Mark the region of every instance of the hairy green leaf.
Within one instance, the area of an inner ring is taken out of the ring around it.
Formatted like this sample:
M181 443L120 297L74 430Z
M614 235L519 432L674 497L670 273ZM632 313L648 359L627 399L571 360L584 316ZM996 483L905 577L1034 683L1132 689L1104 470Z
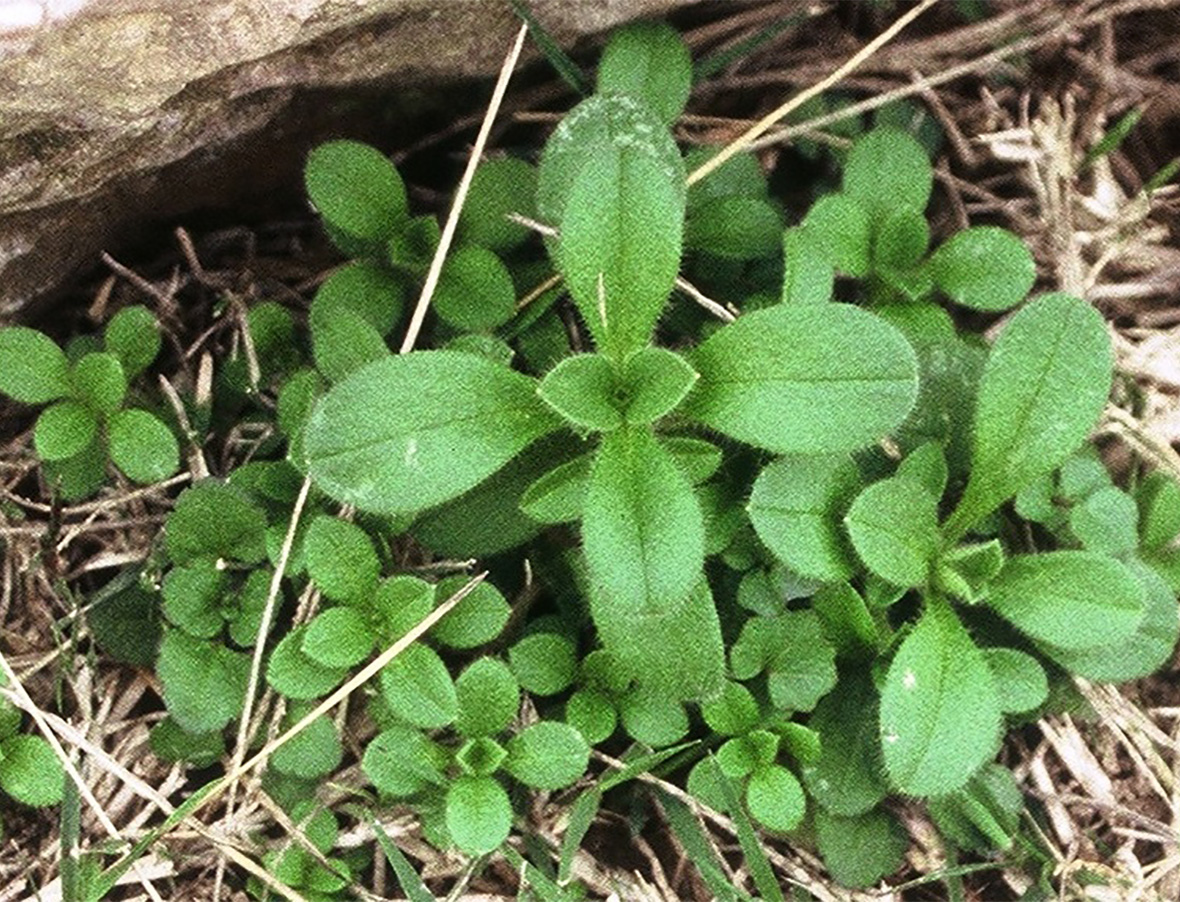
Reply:
M557 694L569 686L573 679L576 667L575 646L565 637L551 632L536 632L522 638L509 649L508 655L512 671L522 687L533 694L543 696Z
M158 418L147 411L136 409L125 409L112 414L107 423L109 452L113 463L133 482L148 484L162 481L175 473L180 465L179 446L174 433Z
M416 729L402 724L395 724L384 730L370 741L362 758L362 770L378 790L392 797L410 796L431 785L442 784L445 778L444 770L448 762L447 752Z
M664 123L671 124L683 111L690 92L692 79L692 62L688 48L678 32L664 22L640 22L627 25L613 32L602 54L597 73L597 90L601 93L626 93L644 101Z
M432 306L441 318L458 329L475 332L491 330L510 320L515 311L516 297L511 275L505 265L494 252L482 247L471 245L456 249L445 261L432 301Z
M86 404L99 416L110 416L122 405L127 388L127 379L118 356L112 353L94 352L83 355L74 365L70 375L75 397Z
M333 230L354 241L378 243L389 239L403 226L408 217L405 189L399 174L387 158L373 147L356 141L338 140L318 145L308 156L304 173L306 190L312 203ZM347 253L356 248L347 246L342 248Z
M516 716L520 701L520 690L516 678L506 664L498 658L483 657L477 659L467 666L455 681L459 712L455 727L464 735L470 737L496 734L504 730Z
M566 358L545 375L537 389L540 398L575 428L591 431L613 431L622 423L616 374L611 362L602 354L577 354Z
M886 126L875 128L855 142L847 157L843 177L843 191L861 201L875 220L881 220L903 207L922 212L929 199L933 182L933 170L922 147L911 135L895 128Z
M1005 712L1016 713L1033 710L1047 699L1049 689L1046 675L1039 662L1029 654L1012 648L991 647L982 649L988 667L992 675L1001 708Z
M472 855L480 855L494 850L508 838L512 822L512 807L508 796L502 785L494 777L464 775L457 778L447 790L445 805L446 827L452 839L462 852Z
M165 629L155 669L162 683L164 700L170 714L184 730L198 733L221 729L240 713L246 688L249 669L249 658L222 645L194 638L177 629Z
M103 344L105 350L116 355L121 362L126 378L132 379L147 368L155 359L159 352L161 345L158 322L149 309L141 305L132 305L119 310L110 320L104 329Z
M322 611L309 622L303 635L301 647L303 653L325 667L334 668L350 668L365 659L373 651L374 639L370 626L364 617L353 608L337 607Z
M89 408L77 401L67 400L54 403L42 411L35 424L33 438L37 454L43 461L58 461L73 457L84 451L95 439L98 428L97 418Z
M537 180L536 168L524 160L511 157L502 157L483 161L476 170L460 215L459 226L464 240L499 253L509 251L526 242L531 233L528 228L507 218L509 213L529 217L535 216L535 199Z
M1006 310L1021 302L1033 286L1036 276L1035 263L1024 243L1013 233L995 226L980 226L960 231L937 249L930 259L929 266L934 281L943 292L958 303L971 308L987 312L998 312Z
M40 404L65 396L70 393L69 364L64 353L53 340L39 331L25 327L14 326L0 329L0 391L23 403Z
M906 834L892 815L882 810L869 811L853 817L844 817L821 810L815 813L816 841L825 865L833 878L847 888L869 887L895 871L902 865L908 843Z
M832 193L820 198L812 205L801 224L811 242L823 259L837 271L858 278L866 276L869 269L871 236L869 217L866 209L856 197L850 194Z
M357 525L335 517L320 515L311 521L303 537L303 547L308 575L325 596L333 600L362 602L374 591L379 575L379 561L372 541L366 532Z
M323 696L340 684L349 672L347 668L322 664L302 649L308 626L300 626L291 630L274 648L268 661L266 676L267 682L278 692L291 699L306 700Z
M573 726L557 721L542 721L526 728L509 740L506 747L508 754L505 764L507 771L523 783L537 789L554 790L566 787L580 778L584 773L589 760L590 749L582 735Z
M751 815L766 828L778 832L789 832L799 825L805 813L805 796L797 778L788 769L772 764L753 773L746 787L746 801Z
M454 648L473 648L491 641L499 635L507 623L511 614L511 608L501 592L490 583L485 581L475 586L464 599L461 610L443 619L431 629L430 636L441 644ZM462 588L468 580L463 575L444 579L438 583L436 594L439 599L445 599Z
M379 676L383 699L392 712L407 722L424 729L434 729L452 724L459 715L458 700L454 683L445 664L434 650L420 642L411 645L384 667Z
M332 773L339 766L343 756L343 747L335 726L327 717L321 716L310 723L272 755L270 763L279 772L303 779L318 779ZM286 726L292 726L297 719L293 714L288 717ZM299 711L299 717L305 712Z
M855 816L867 812L884 799L888 791L882 766L878 722L878 700L876 691L866 674L857 669L843 672L835 688L818 702L807 724L820 735L821 752L816 760L802 767L801 775L810 795L824 809L836 815Z
M530 517L541 523L550 524L569 522L581 519L590 473L595 455L587 453L559 465L543 475L531 484L521 497L520 507Z
M937 500L919 481L903 476L895 476L872 484L858 495L843 520L856 552L872 572L896 585L913 587L924 585L939 544L937 516Z
M225 483L209 480L197 483L182 492L166 523L164 533L166 548L174 563L183 564L200 557L229 558L251 563L265 559L266 514L241 490Z
M48 743L39 736L19 734L0 741L0 789L20 803L35 807L43 807L57 804L62 798L64 781L66 777L63 767Z

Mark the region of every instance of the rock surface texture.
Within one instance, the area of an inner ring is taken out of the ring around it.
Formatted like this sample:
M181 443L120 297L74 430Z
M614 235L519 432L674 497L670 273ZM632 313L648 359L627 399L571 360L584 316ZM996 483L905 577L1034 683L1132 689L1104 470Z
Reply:
M146 221L158 221L234 197L246 186L255 191L290 183L307 148L309 127L330 133L335 116L344 119L350 91L412 92L496 73L519 24L506 0L201 0L0 0L0 305L0 317L8 318L37 298L51 294L80 269L95 265L99 251L119 246ZM532 13L566 46L632 18L660 15L694 0L530 0Z

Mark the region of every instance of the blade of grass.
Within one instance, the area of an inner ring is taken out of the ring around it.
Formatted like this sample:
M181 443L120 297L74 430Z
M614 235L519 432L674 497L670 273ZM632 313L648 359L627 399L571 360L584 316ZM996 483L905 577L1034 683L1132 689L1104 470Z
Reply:
M750 897L733 886L732 881L719 865L715 849L708 839L700 823L686 804L668 794L661 792L661 803L669 826L681 844L687 857L695 867L708 888L722 902L750 902Z
M785 902L779 882L761 844L760 839L749 816L746 812L733 781L722 772L714 761L714 773L725 795L727 807L735 825L739 842L745 856L748 869L760 895L769 902Z
M586 96L588 92L588 80L577 63L565 53L557 42L533 15L522 0L510 0L515 13L527 26L530 34L546 59L562 79L581 96Z
M63 902L82 902L79 868L81 797L76 787L71 780L65 779L64 784L60 816L60 864L62 895Z
M1112 153L1122 142L1139 121L1144 111L1144 107L1137 107L1130 110L1087 151L1079 170L1085 170L1098 159Z
M567 895L561 887L536 866L530 862L513 847L505 843L501 850L505 858L521 877L521 895L526 889L531 889L544 902L569 902Z
M408 902L438 902L437 898L429 891L407 857L392 841L378 821L374 819L372 823L379 844L394 871L401 889L406 895Z

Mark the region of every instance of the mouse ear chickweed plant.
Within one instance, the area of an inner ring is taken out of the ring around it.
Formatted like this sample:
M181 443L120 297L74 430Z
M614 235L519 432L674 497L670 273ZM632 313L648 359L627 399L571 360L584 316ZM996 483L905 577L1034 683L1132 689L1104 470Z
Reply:
M1032 257L1017 236L990 224L964 229L931 248L932 165L922 142L882 118L830 161L839 177L805 210L785 212L753 155L737 154L699 182L686 177L719 148L679 148L670 129L687 104L693 62L674 30L651 23L624 28L607 44L594 91L561 119L535 165L505 156L479 165L433 299L429 349L393 354L388 344L441 239L436 218L411 214L400 174L375 148L333 140L309 153L305 186L331 240L351 260L321 284L308 310L308 353L277 355L254 388L275 396L269 408L242 391L241 409L273 420L274 434L250 463L181 492L149 569L124 591L163 614L155 664L169 716L152 735L158 755L206 763L226 752L222 732L241 717L256 643L265 645L263 679L293 723L467 582L406 565L412 554L486 559L494 577L383 668L368 691L361 770L379 803L411 804L431 840L476 856L503 847L525 788L559 791L583 779L592 748L658 750L649 763L709 806L815 846L838 881L868 886L897 868L905 845L889 796L924 797L946 841L969 851L1011 847L1019 827L1020 789L995 759L1006 728L1052 708L1050 689L1074 675L1117 682L1148 674L1168 660L1180 632L1180 487L1164 474L1132 472L1121 489L1087 442L1112 392L1113 356L1105 322L1084 300L1057 292L1028 297L1037 277ZM153 361L154 320L130 307L110 322L102 346L72 359L32 329L0 329L0 389L24 404L49 404L34 425L34 447L66 498L88 494L108 457L132 481L162 480L179 466L174 431L149 411L123 407L129 381ZM304 796L343 762L340 721L320 717L272 757L267 786L298 822L321 821ZM318 861L295 846L271 857L299 885L334 899L355 860ZM255 347L287 347L295 326L281 307L258 305L248 320ZM1006 316L991 346L958 323ZM106 598L93 614L99 642L114 634ZM291 522L303 477L313 486L303 516ZM575 807L597 806L604 790L590 789Z

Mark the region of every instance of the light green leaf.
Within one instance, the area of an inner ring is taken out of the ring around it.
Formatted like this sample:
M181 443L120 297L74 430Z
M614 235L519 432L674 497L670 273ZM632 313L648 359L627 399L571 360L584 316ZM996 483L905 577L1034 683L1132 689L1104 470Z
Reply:
M699 376L681 356L664 348L647 347L633 353L626 360L621 381L623 400L620 405L626 421L633 425L643 425L653 422L676 408L695 385Z
M309 471L315 483L332 497L372 512L389 513L421 510L458 496L493 473L535 439L555 429L560 423L535 396L533 380L475 355L446 351L418 351L370 363L332 388L316 405L305 429L304 445Z
M478 855L493 851L507 839L512 826L512 807L506 791L493 777L464 775L457 778L447 790L445 805L446 827L452 839L460 850L470 855Z
M788 770L780 766L773 765L754 771L746 787L746 802L752 817L768 829L778 832L787 832L796 828L802 821L806 808L803 790L795 776Z
M511 608L501 592L487 581L477 584L463 600L461 609L442 619L430 632L430 636L439 643L454 648L474 648L494 640L505 627L511 614ZM468 581L467 577L457 576L439 581L435 595L441 600L449 597L463 587Z
M537 389L538 396L551 408L577 429L592 431L612 431L622 424L621 397L614 368L608 359L600 354L577 354L564 359L545 375Z
M381 732L369 742L362 759L362 770L379 791L394 797L410 796L431 785L442 784L449 757L447 752L416 729L398 723Z
M97 433L98 423L94 413L84 405L76 401L67 400L55 403L41 412L34 427L34 446L38 456L45 461L58 461L73 457L84 451L94 440Z
M1132 635L1143 619L1145 612L1144 588L1125 565L1104 555L1086 551L1064 550L1011 557L990 585L986 602L998 613L1031 638L1065 649L1078 650L1114 644Z
M161 345L158 322L149 309L141 305L132 305L119 310L106 325L103 338L103 349L116 355L120 360L127 379L132 379L146 369L155 359L159 352Z
M565 719L592 744L596 745L610 737L615 731L617 724L617 714L615 706L605 694L595 689L581 689L574 692L565 703Z
M479 736L468 740L455 752L455 760L464 774L490 775L496 772L505 761L508 752L497 742L488 736Z
M633 739L655 748L662 748L678 742L687 734L690 726L687 713L680 702L662 692L640 684L622 696L618 702L618 712L626 731Z
M530 517L543 524L554 524L573 521L581 519L591 469L595 455L588 453L555 467L532 483L521 497L520 508Z
M271 687L289 699L304 700L312 699L325 695L341 683L348 673L348 668L323 665L302 650L307 626L294 627L275 647L268 660L266 678Z
M758 723L760 712L756 701L748 689L739 683L727 680L721 693L715 697L702 702L700 708L701 714L707 725L717 734L733 736L742 734L754 728Z
M557 721L542 721L528 727L510 739L506 747L508 754L504 767L518 780L536 789L555 790L571 785L583 775L588 764L590 749L582 735L573 726Z
M764 468L755 482L746 508L757 535L770 551L793 571L804 577L827 581L839 580L851 575L854 561L846 540L839 528L839 518L847 508L861 483L858 469L848 455L787 455Z
M445 664L434 650L421 643L414 643L384 667L379 676L383 699L394 714L413 725L425 729L439 728L452 724L459 715L458 700L454 683Z
M670 454L692 485L696 486L704 482L717 472L722 462L722 450L710 441L686 436L666 436L660 435L658 440Z
M935 584L950 595L974 603L985 597L991 580L1000 572L1005 560L1001 543L996 538L984 543L959 545L944 553L937 561L933 579Z
M65 776L64 769L48 743L39 736L19 734L0 741L0 789L20 803L35 807L43 807L58 804L62 799Z
M663 22L640 22L627 25L613 32L602 54L597 73L597 89L599 93L625 93L642 100L667 124L674 122L684 109L691 89L692 63L688 47L675 29Z
M1180 532L1180 485L1175 478L1162 471L1156 471L1147 475L1136 489L1135 496L1139 509L1139 530L1142 546L1146 549L1153 550L1165 548Z
M855 197L863 203L875 220L883 220L901 207L923 211L930 197L933 181L932 167L921 145L908 133L886 126L875 128L854 143L845 162L842 187L844 192Z
M799 227L785 229L782 238L783 260L784 270L781 300L784 305L809 304L823 304L832 300L834 284L834 271L832 266L816 248L812 236Z
M987 665L993 677L993 684L997 691L1001 710L1010 713L1018 713L1032 710L1042 704L1048 696L1049 687L1046 675L1039 662L1029 654L1012 648L991 647L982 649Z
M319 664L329 668L351 668L366 658L373 651L374 639L370 625L364 617L351 607L335 607L320 612L308 624L301 643L301 651Z
M869 312L846 304L813 304L792 306L783 305L747 314L713 334L690 359L702 378L683 408L687 415L735 439L779 453L812 453L850 451L870 445L901 423L914 403L918 389L916 355L900 332Z
M432 306L442 319L457 329L474 332L490 331L511 319L515 312L516 296L512 278L506 266L494 252L482 247L471 245L456 249L445 261L432 301Z
M871 571L886 580L900 586L922 586L926 581L930 567L939 545L936 498L920 483L903 475L875 482L859 494L844 518L844 523L857 553Z
M959 304L986 312L999 312L1009 309L1022 301L1035 282L1036 270L1032 256L1022 241L1012 233L996 226L980 226L959 231L935 251L929 262L931 275L940 289Z
M83 402L99 416L108 416L117 411L122 404L127 388L127 379L118 357L114 353L92 352L81 357L74 365L70 377L76 399Z
M1113 486L1107 486L1098 489L1073 506L1069 513L1069 528L1086 549L1114 556L1126 555L1134 551L1139 544L1138 523L1139 511L1134 499L1124 491Z
M821 810L815 812L816 841L825 865L833 878L842 885L849 888L870 887L902 866L909 839L894 817L884 810L869 811L854 817L843 817Z
M509 649L508 656L512 671L522 687L531 693L542 696L557 694L567 688L573 680L576 667L576 658L574 646L566 637L550 632L536 632L522 638Z
M322 716L313 721L281 747L275 751L270 760L271 765L279 772L303 779L318 779L332 773L340 765L343 755L342 743L333 722L326 717ZM299 710L288 715L286 726L291 727L305 712Z
M871 238L869 217L865 207L854 195L833 192L822 197L812 205L801 224L808 238L823 259L837 271L861 279L868 274Z
M37 330L17 326L0 329L0 391L23 403L40 404L65 396L70 393L69 366L65 354L52 339Z
M986 660L946 602L932 597L917 625L901 645L890 665L881 695L880 720L884 761L891 783L900 791L916 796L937 795L959 789L997 751L1000 735L1001 717L1000 704Z
M498 658L484 657L477 659L467 666L455 681L459 712L455 727L467 737L495 735L506 729L517 714L520 701L520 690L516 678L506 664Z
M949 541L955 541L983 517L1037 479L1057 467L1080 445L1099 417L1109 393L1112 376L1112 350L1103 318L1085 302L1065 294L1050 294L1034 300L1013 316L991 349L981 379L976 406L972 464L968 485L958 506L943 527Z
M366 532L357 525L334 517L321 515L313 519L304 534L303 545L308 575L326 597L341 601L363 601L374 591L379 575L379 562L372 541Z
M786 611L776 616L758 616L751 618L744 624L738 639L730 649L730 663L734 676L742 680L750 679L765 670L768 675L768 687L772 704L781 710L810 711L836 683L835 650L824 636L820 620L814 611Z
M908 478L917 482L936 499L940 499L945 491L949 475L944 449L940 442L930 441L918 446L908 453L898 466L895 472L896 476Z
M155 669L162 683L164 700L169 712L179 725L187 731L198 733L221 729L240 713L248 679L249 658L222 645L194 638L177 629L165 629Z
M309 155L304 172L306 190L312 203L330 227L350 239L374 243L386 241L403 226L408 216L405 190L400 176L387 158L372 146L353 141L337 140L318 145Z
M824 635L835 645L837 656L853 658L861 657L875 652L880 642L879 627L869 611L863 595L844 580L825 584L812 597L812 607L821 619Z
M160 482L176 472L180 462L178 441L172 431L158 418L147 411L136 409L126 409L114 413L108 421L108 442L110 456L115 465L132 481L145 484Z

